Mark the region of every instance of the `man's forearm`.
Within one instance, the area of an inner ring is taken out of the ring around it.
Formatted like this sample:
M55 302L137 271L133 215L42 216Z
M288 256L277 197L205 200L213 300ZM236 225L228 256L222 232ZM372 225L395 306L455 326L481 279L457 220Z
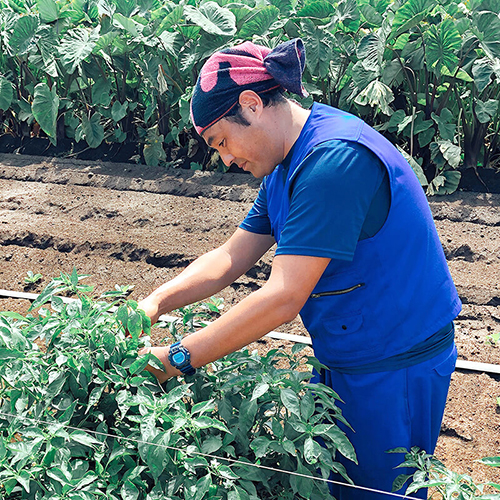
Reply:
M198 258L176 277L161 286L149 295L146 300L153 301L159 305L159 315L189 304L202 300L215 294L230 284L237 276L233 279L233 273L231 273L231 259L221 247Z
M289 294L274 289L270 286L265 285L262 289L254 292L233 307L217 320L201 330L186 337L182 340L182 344L189 349L191 356L191 364L195 367L199 367L216 360L249 344L286 322L291 321L298 313L302 304L295 302Z

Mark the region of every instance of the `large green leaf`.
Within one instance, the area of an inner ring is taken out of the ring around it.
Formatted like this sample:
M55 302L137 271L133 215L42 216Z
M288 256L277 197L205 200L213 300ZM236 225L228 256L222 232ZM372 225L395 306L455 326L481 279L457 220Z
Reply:
M40 15L41 20L46 23L51 23L59 18L59 11L58 6L54 0L36 0L37 9Z
M269 5L260 9L245 22L237 36L243 39L250 39L254 35L266 35L269 31L274 23L279 17L279 9L273 5Z
M329 21L329 19L335 11L334 7L329 1L325 0L315 0L307 4L303 8L298 11L297 16L299 17L316 18L314 19L324 20L325 23Z
M480 93L490 84L492 80L491 78L494 74L492 64L492 62L489 58L486 57L475 60L472 69L472 73L474 78L474 82L476 87Z
M174 56L178 55L184 43L182 36L178 33L174 32L164 31L159 36L160 41L160 45L165 51Z
M91 54L99 38L99 28L92 30L76 27L69 31L63 38L59 49L61 61L65 67L66 65L69 75L73 73L79 64Z
M385 47L385 40L383 36L380 36L382 32L373 32L364 36L360 41L356 51L358 59L361 61L365 69L372 71L378 71L382 64Z
M0 75L0 110L5 111L9 109L11 105L13 97L13 87L11 82L4 77Z
M391 88L378 80L373 80L355 99L355 103L362 105L368 105L375 108L377 112L380 111L384 114L390 116L393 112L389 105L394 99L394 96Z
M454 24L453 20L449 19L445 19L440 25L431 25L430 29L426 31L426 60L429 70L434 70L439 76L444 66L453 74L458 68L458 58L457 53L461 46L461 38L459 33Z
M215 2L210 1L203 4L198 8L187 4L184 9L185 14L188 19L200 27L206 32L211 34L231 36L236 33L236 20L234 14L228 9L221 7Z
M104 138L104 129L101 123L101 115L98 113L94 113L90 119L85 115L83 116L82 123L82 127L85 139L90 148L97 148L102 142Z
M32 105L32 111L35 118L44 132L52 139L56 139L56 127L59 105L59 98L54 84L51 90L46 83L39 83L35 88L34 93L34 97Z
M453 121L454 118L452 113L448 108L444 108L439 116L434 113L431 114L432 119L435 121L438 126L439 132L442 139L446 141L453 141L455 133L456 127Z
M158 166L161 160L165 160L166 156L163 146L164 136L159 134L157 126L154 126L148 130L146 141L143 152L144 158L147 165L152 166Z
M336 12L332 19L332 23L342 23L344 30L352 32L356 32L359 27L360 21L360 12L356 0L340 0L336 6Z
M500 57L500 19L497 13L485 11L482 11L475 14L473 18L473 26L480 41L481 46L487 53L491 57Z
M437 3L435 0L408 0L398 9L394 17L390 39L399 37L403 33L420 24L422 20L426 17L428 13Z
M36 32L39 25L39 21L38 18L32 15L27 15L20 18L14 23L12 33L9 39L9 47L13 54L13 55L20 56L27 54L33 47L37 37Z
M113 18L113 26L124 29L125 31L133 37L137 37L142 33L143 26L133 20L133 19L126 17L119 13L116 13Z
M303 38L306 50L306 62L310 73L316 76L322 77L326 77L329 71L332 51L332 35L326 30L316 26L310 19L305 19L301 22L301 26L303 33Z
M487 123L492 120L492 118L496 115L498 108L499 103L497 99L489 99L488 101L484 102L479 99L477 99L474 110L476 114L477 118L480 123Z

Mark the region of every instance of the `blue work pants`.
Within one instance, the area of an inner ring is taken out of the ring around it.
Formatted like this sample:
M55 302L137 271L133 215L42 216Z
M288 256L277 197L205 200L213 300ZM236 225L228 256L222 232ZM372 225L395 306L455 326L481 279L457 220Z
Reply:
M339 424L355 448L359 464L357 465L339 455L335 458L344 464L350 477L356 485L390 492L395 478L400 474L412 474L414 470L395 467L404 461L404 454L387 454L387 450L399 447L410 449L414 445L432 454L439 435L452 372L454 371L457 355L456 346L452 345L443 352L431 359L410 367L392 371L363 374L347 374L334 371L324 371L313 381L324 383L336 391L345 403L339 403L343 415L355 431ZM334 485L331 489L336 500L385 500L396 497L388 495L366 492L345 486ZM427 498L427 490L422 490L410 496L420 498ZM338 476L333 476L334 481L344 481Z

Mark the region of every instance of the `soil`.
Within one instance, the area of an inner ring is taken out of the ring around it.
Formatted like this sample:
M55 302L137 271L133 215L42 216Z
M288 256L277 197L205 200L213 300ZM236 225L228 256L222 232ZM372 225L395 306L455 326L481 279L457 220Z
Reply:
M92 275L85 281L95 286L95 297L116 285L134 284L131 298L138 300L175 275L198 256L222 243L230 236L249 209L260 182L249 175L235 173L223 174L154 168L123 163L107 163L5 154L0 155L0 289L38 292L61 272L69 273L75 265L79 273ZM500 195L462 191L450 196L429 199L451 272L464 305L456 324L456 340L460 359L499 364L499 346L490 341L490 336L500 333ZM471 474L477 482L500 482L499 470L479 464L474 460L499 454L500 436L499 376L457 369L453 376L436 456L455 472ZM221 293L227 309L263 284L269 275L272 256L272 250L249 271ZM0 310L28 311L28 300L0 299ZM273 347L291 347L287 342L265 339L252 346L264 351ZM300 321L296 319L279 330L300 335L307 335ZM23 282L29 270L43 275L41 282L31 287ZM154 329L153 338L158 343L165 335L164 330Z

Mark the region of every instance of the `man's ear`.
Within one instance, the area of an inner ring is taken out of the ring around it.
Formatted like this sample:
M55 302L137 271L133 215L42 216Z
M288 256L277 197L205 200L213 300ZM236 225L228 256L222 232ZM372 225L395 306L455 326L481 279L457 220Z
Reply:
M257 117L259 117L262 112L263 107L263 102L258 94L251 90L245 90L239 94L239 103L242 109L243 114L249 113Z

